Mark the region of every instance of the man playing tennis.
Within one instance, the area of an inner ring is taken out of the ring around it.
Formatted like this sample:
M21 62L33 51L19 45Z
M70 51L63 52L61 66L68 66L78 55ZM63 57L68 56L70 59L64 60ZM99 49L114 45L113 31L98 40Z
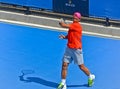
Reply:
M68 88L66 86L66 78L68 65L73 61L74 61L74 63L78 65L81 70L88 76L88 85L89 87L92 86L94 81L93 80L95 79L95 75L91 74L87 67L85 67L83 58L82 49L82 27L80 23L79 23L81 18L81 14L79 12L75 12L73 16L73 23L69 24L64 23L64 21L59 22L60 26L65 28L69 28L68 33L66 36L62 35L61 35L58 37L62 39L66 39L68 40L67 47L65 51L65 53L63 57L62 69L61 74L61 78L62 78L60 83L57 88L58 89L64 89Z

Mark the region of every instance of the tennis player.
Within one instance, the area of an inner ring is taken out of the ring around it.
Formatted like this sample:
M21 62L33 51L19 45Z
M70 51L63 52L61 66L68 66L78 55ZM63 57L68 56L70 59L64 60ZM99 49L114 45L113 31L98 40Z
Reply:
M68 65L73 61L74 61L74 63L78 65L81 70L88 76L88 86L91 87L93 85L95 77L95 75L91 74L89 70L84 64L82 49L82 27L80 23L81 15L79 12L75 12L73 16L73 22L69 24L67 24L63 21L61 21L59 22L60 26L65 28L69 28L68 33L65 37L65 35L60 35L59 38L63 39L67 39L68 41L67 45L63 58L62 66L61 75L61 81L57 88L58 89L64 89L68 88L66 86L66 78Z

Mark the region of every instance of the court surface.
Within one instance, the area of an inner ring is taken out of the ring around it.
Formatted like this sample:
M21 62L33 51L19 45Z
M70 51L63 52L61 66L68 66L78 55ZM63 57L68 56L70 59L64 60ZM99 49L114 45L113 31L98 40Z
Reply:
M0 22L0 89L56 89L57 86L61 79L60 80L61 65L62 61L61 60L63 56L65 48L66 48L66 40L62 40L58 38L59 34L66 34L66 32L62 32L43 28L36 28L30 27L11 24ZM82 42L83 40L83 49L85 65L90 69L90 71L96 75L96 78L95 83L93 87L87 87L87 77L83 72L79 70L78 66L73 63L69 66L67 80L67 85L68 89L120 89L120 40L105 38L103 38L92 36L83 35Z

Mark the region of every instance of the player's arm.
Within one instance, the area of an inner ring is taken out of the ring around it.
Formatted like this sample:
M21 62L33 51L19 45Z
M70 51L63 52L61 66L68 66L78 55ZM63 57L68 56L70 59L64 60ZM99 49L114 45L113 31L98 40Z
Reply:
M70 27L70 25L65 23L64 19L61 18L59 22L59 24L61 27L68 28ZM66 35L66 36L62 34L58 36L60 37L58 38L63 39L67 39L68 37L68 35Z
M70 25L63 22L59 22L60 26L65 28L69 28L70 26Z
M64 19L62 17L59 22L59 24L61 27L68 28L70 27L70 25L65 23Z
M67 36L66 36L62 34L58 36L60 37L58 38L63 39L67 39L69 37Z

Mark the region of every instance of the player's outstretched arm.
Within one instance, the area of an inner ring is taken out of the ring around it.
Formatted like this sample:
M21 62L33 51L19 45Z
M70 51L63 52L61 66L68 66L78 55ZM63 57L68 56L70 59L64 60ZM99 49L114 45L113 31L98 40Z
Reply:
M67 36L66 36L62 34L58 36L60 37L58 38L63 39L67 39Z
M65 21L61 18L59 22L59 24L60 26L65 28L69 28L69 24L66 24Z

